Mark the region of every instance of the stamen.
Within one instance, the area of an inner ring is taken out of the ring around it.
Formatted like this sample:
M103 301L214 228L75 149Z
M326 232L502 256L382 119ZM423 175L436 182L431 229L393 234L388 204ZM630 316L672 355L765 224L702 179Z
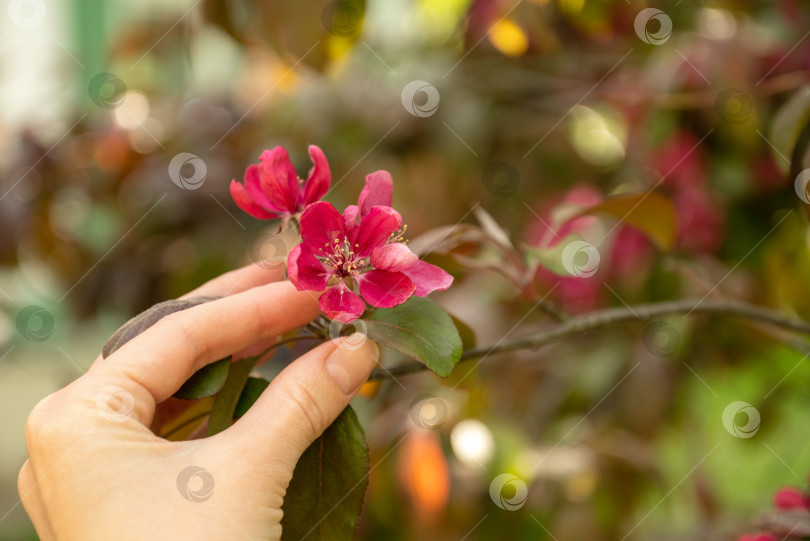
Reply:
M402 228L392 233L387 242L389 244L398 242L400 243L407 244L408 241L403 238L407 230L407 224L403 224Z

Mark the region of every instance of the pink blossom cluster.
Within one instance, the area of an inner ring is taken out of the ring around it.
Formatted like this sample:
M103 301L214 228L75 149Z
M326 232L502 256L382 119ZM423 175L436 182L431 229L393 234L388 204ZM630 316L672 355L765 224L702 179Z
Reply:
M409 249L404 239L405 228L401 215L392 206L393 181L388 171L377 171L368 175L356 205L349 205L341 214L332 204L320 200L329 190L331 179L329 167L322 151L316 146L309 146L309 152L314 164L305 181L298 177L286 151L281 146L263 152L259 163L247 167L243 184L233 180L230 187L233 199L242 210L259 219L298 219L302 242L290 252L287 260L289 280L300 290L323 291L318 304L327 317L344 323L353 321L363 315L367 303L373 307L390 308L403 303L413 295L424 297L433 291L448 289L454 278L441 268L423 261Z

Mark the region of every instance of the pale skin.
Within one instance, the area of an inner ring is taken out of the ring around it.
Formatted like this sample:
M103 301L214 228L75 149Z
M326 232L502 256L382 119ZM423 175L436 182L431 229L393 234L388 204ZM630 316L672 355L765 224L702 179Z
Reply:
M159 419L178 408L171 396L191 374L203 366L235 352L270 343L280 334L309 322L320 313L313 292L300 292L283 279L283 269L268 270L252 265L216 278L186 296L219 296L223 298L167 316L106 359L97 358L89 371L71 384L41 401L29 415L25 434L29 457L21 469L17 486L24 506L43 541L144 540L280 540L283 499L295 465L302 453L344 409L378 361L379 349L370 340L357 349L341 347L336 341L320 345L293 362L277 376L248 413L227 430L210 438L172 443L154 434ZM213 481L213 490L205 501L190 501L179 492L176 479L189 465L204 469Z

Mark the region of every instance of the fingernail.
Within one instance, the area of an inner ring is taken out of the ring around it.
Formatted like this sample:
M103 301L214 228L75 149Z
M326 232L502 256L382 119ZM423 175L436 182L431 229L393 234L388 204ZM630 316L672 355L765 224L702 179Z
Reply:
M345 348L338 345L329 355L326 360L326 370L340 390L347 395L353 394L366 380L370 371L376 363L379 356L379 348L376 343L368 339L361 333L355 333L346 339L348 343L359 343L364 340L368 343L361 348Z

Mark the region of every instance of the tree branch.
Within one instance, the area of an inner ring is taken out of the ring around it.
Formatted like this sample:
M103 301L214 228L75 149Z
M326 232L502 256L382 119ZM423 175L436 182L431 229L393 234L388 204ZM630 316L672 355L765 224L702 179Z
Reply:
M460 361L487 357L491 355L525 349L536 348L572 336L585 332L631 322L644 321L675 314L714 314L739 317L775 326L787 330L810 335L810 322L795 317L791 317L772 309L738 301L716 300L685 299L681 300L644 304L628 307L609 308L570 318L558 324L541 330L531 335L511 341L502 340L492 346L469 349L463 352ZM374 369L368 380L380 380L427 370L426 366L415 361L385 369Z

